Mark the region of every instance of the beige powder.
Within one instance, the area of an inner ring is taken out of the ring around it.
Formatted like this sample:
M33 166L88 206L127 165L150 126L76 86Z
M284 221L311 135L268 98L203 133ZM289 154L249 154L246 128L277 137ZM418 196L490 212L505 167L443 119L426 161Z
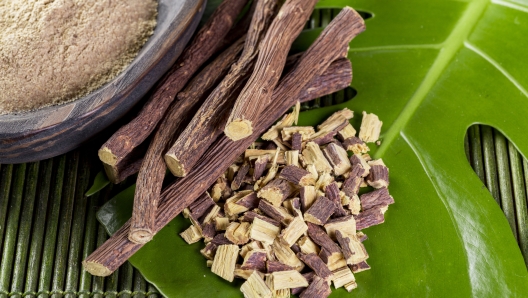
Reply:
M156 0L0 0L0 114L24 111L73 100L89 93L115 77L132 61L153 31L156 24L157 4Z

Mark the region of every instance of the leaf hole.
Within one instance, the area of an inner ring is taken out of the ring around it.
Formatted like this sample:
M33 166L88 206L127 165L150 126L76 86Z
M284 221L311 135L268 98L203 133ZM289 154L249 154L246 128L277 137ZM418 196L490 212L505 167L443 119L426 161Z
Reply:
M329 8L323 8L319 9L314 9L312 14L305 27L305 29L311 29L324 28L338 15L341 10L340 8L335 9ZM369 12L360 10L356 10L365 21L373 17L373 14Z
M301 104L301 111L311 110L318 108L325 107L342 104L351 100L357 96L357 90L351 87L348 87L343 90L334 93L329 95L306 102Z
M464 144L466 156L471 166L484 185L501 208L517 241L525 260L525 263L528 267L528 210L527 206L528 182L528 161L524 158L513 144L498 130L490 126L476 124L468 128L465 138Z

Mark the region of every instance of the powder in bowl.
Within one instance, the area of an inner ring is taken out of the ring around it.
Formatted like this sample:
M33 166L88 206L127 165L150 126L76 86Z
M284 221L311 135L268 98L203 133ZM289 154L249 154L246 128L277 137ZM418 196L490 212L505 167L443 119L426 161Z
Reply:
M130 64L152 33L156 24L157 8L157 0L129 0L125 1L97 0L88 1L78 0L13 0L0 2L0 79L0 114L28 111L42 107L71 101L88 94L114 78Z

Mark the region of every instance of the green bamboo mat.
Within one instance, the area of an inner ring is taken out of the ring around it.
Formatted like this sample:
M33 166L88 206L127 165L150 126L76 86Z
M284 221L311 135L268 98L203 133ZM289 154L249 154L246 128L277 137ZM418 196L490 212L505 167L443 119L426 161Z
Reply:
M92 197L83 196L96 174L101 168L96 159L98 141L92 141L93 145L55 158L34 163L14 165L0 165L0 298L19 297L57 298L62 297L114 297L155 298L161 296L154 287L146 281L128 262L108 278L94 277L82 270L81 261L99 245L107 239L106 233L96 220L95 213L102 204L133 181L106 188ZM469 129L465 141L466 153L471 166L503 210L526 260L528 259L527 199L528 185L528 162L501 133L488 126L475 125ZM302 104L303 110L338 104L353 98L357 94L353 88L348 89ZM315 10L305 28L309 29L326 26L339 10ZM369 13L361 13L364 18L370 18ZM99 144L106 136L100 136Z
M41 298L74 297L145 297L154 298L160 296L155 288L146 282L139 272L127 263L111 276L106 278L94 277L82 270L81 261L108 237L103 227L97 221L95 215L97 209L121 187L108 188L91 197L84 196L94 173L93 160L89 160L97 151L85 152L77 150L56 158L33 163L14 165L0 165L0 298L11 297L37 297Z

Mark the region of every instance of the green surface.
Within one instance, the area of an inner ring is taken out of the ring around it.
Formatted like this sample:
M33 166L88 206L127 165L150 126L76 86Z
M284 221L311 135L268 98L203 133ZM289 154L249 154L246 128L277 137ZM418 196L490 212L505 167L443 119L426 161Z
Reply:
M385 124L382 130L382 145L371 152L377 157L382 157L391 170L391 193L397 202L387 213L386 224L366 229L369 239L366 244L373 270L357 274L358 289L349 295L384 297L525 297L528 292L528 273L516 239L524 231L516 214L515 200L522 200L517 193L522 187L516 173L512 174L508 144L499 133L494 140L497 157L496 165L500 186L500 201L506 217L480 179L486 180L486 167L476 162L477 176L467 162L463 143L466 130L475 123L489 124L504 133L521 152L528 152L528 140L524 136L528 104L525 86L528 82L526 75L528 39L524 38L528 25L528 3L497 0L445 1L320 0L318 7L338 8L347 5L372 13L373 17L367 21L367 31L353 41L349 54L354 66L354 88L358 93L354 100L344 104L303 113L300 125L316 125L335 110L346 106L358 112L352 123L357 127L363 110L378 114ZM181 220L177 219L130 260L165 294L172 297L205 297L213 293L218 296L238 292L235 287L211 275L198 251L198 245L180 249L183 243L176 234L183 229ZM319 34L320 28L304 32L293 48L301 51ZM469 151L472 161L484 159L487 154ZM332 297L349 296L344 290L333 292ZM318 15L319 21L324 22L325 15ZM480 135L480 128L469 132ZM120 212L109 209L105 212Z

